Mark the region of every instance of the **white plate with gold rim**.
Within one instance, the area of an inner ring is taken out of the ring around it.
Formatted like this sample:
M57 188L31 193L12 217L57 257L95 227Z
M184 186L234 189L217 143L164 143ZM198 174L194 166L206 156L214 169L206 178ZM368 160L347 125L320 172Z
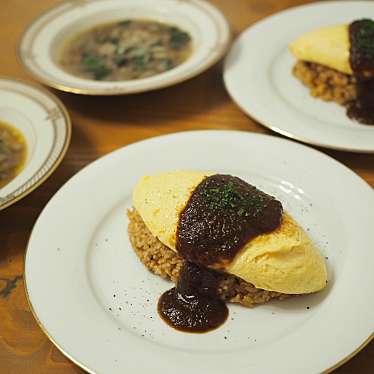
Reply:
M296 61L288 50L288 44L304 33L325 26L348 23L354 20L374 15L374 3L369 1L324 1L292 8L268 17L245 30L234 43L225 61L224 72L224 81L229 94L242 110L263 125L285 136L307 143L319 146L341 150L374 153L374 126L360 124L347 117L345 108L335 103L325 102L310 95L309 91L292 73L292 68Z
M63 104L53 95L46 90L22 81L9 78L0 78L0 121L12 126L22 134L26 142L27 154L25 163L22 169L16 177L0 189L0 211L27 195L47 179L61 162L69 146L71 134L71 125L69 116Z
M32 23L25 32L20 42L18 50L19 56L24 65L35 78L48 85L61 90L80 94L95 95L112 95L127 94L152 90L172 85L188 79L206 70L221 58L227 50L230 39L230 29L226 19L220 11L206 1L197 0L77 0L75 1L66 1L52 8L43 14ZM129 19L147 19L174 25L189 33L192 39L192 54L185 62L166 72L146 78L124 81L98 81L80 78L69 73L62 69L57 61L60 48L66 40L80 32L99 25Z
M65 355L90 373L201 373L213 372L218 374L235 373L318 373L339 366L371 340L374 328L372 287L374 280L372 266L374 259L374 192L366 183L350 170L328 156L300 144L271 136L231 131L199 131L174 134L150 139L125 147L94 162L68 181L45 207L32 232L25 259L25 282L31 307L42 329ZM126 229L127 224L126 209L130 207L133 186L141 176L174 169L191 169L210 170L237 175L280 199L285 207L309 233L321 251L328 258L329 286L321 293L266 304L252 309L230 305L230 317L222 327L205 334L187 334L172 329L158 317L156 307L158 298L171 284L148 272L131 249Z

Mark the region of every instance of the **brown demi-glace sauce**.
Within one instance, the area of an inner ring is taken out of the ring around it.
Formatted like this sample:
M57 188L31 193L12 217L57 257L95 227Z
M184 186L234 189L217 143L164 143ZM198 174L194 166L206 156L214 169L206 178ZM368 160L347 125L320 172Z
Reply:
M270 232L277 228L281 224L283 208L280 202L237 177L217 174L206 178L196 187L179 218L176 247L179 254L185 261L176 287L164 293L159 300L158 309L160 316L173 327L179 330L191 332L205 332L213 329L224 323L228 314L227 307L218 295L218 288L221 275L218 271L206 268L209 266L220 269L224 263L231 261L242 247L250 240L259 235Z
M374 125L374 21L367 19L352 22L349 27L350 49L350 64L357 82L357 99L347 104L347 113L349 117L355 119L361 123Z
M186 261L181 270L178 280L177 286L165 292L160 298L158 304L158 311L163 320L173 327L179 330L189 332L204 332L212 330L224 323L228 315L228 309L225 303L218 297L219 273L190 262Z
M231 260L242 247L246 243L257 235L274 230L280 224L282 213L282 204L270 196L245 182L239 178L228 175L214 175L204 179L196 188L180 216L176 247L180 256L190 261L204 265L218 265L223 262Z

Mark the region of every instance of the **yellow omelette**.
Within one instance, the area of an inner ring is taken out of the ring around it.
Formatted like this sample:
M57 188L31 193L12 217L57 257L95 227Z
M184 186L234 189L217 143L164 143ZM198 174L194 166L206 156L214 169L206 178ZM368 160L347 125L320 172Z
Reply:
M293 219L289 214L283 212L283 219L281 225L273 232L260 235L250 241L243 247L229 264L224 265L224 271L239 277L261 289L290 294L300 294L316 292L324 288L327 282L327 273L324 259L305 232ZM195 171L171 171L152 176L145 176L136 185L133 192L133 204L153 236L157 237L163 244L175 251L176 247L176 238L179 216L197 185L207 176L214 174Z
M352 74L352 71L349 60L350 54L349 25L339 25L335 26L324 27L307 33L302 35L289 45L289 49L296 59L320 64L347 74Z

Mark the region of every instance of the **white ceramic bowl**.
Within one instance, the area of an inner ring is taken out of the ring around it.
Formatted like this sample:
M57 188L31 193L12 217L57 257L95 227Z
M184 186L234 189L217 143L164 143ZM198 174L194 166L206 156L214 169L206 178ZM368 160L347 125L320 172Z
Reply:
M227 21L220 11L206 1L198 0L185 1L179 0L95 0L83 1L67 1L52 8L42 15L31 24L25 32L19 45L19 56L23 64L33 75L38 80L48 85L61 90L80 94L97 95L110 95L127 94L152 90L176 84L192 77L207 69L220 59L227 50L230 39L230 29ZM175 25L186 31L192 36L193 48L192 54L184 63L166 72L147 78L128 81L105 82L79 78L63 70L56 61L56 55L63 41L75 34L100 24L128 19L148 19Z

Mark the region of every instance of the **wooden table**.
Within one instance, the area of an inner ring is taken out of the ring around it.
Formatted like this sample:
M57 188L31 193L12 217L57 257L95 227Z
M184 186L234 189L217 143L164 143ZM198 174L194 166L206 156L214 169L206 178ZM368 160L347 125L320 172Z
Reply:
M139 95L116 97L87 97L53 91L65 104L71 115L73 126L73 139L69 150L61 166L40 188L18 203L0 213L0 373L26 373L31 374L54 373L59 374L83 372L59 352L38 327L28 307L23 286L23 260L28 238L36 219L48 201L61 186L84 166L99 157L127 144L146 138L178 131L204 129L232 129L266 133L272 133L243 114L227 95L222 82L222 65L218 64L207 72L189 81L171 88ZM0 71L2 75L32 80L17 60L15 49L24 28L41 12L59 1L53 0L2 0L0 15L0 42L1 48ZM211 0L227 15L235 35L261 18L285 8L308 2L299 0ZM374 156L322 150L352 169L374 187ZM336 371L336 373L374 373L374 341L354 358Z

